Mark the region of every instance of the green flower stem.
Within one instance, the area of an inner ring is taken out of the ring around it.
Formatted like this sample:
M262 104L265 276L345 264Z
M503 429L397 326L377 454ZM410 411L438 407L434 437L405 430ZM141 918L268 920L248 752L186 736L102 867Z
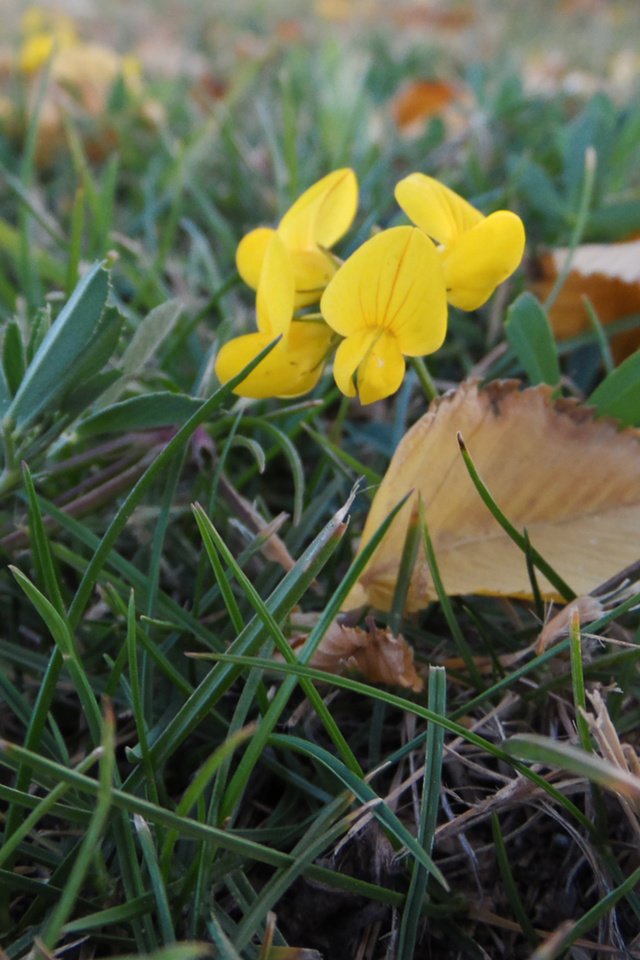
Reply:
M411 364L417 375L426 398L430 401L434 400L439 396L439 392L433 379L428 370L425 362L422 357L412 357Z
M589 146L585 151L584 173L579 204L574 227L571 235L566 258L546 301L544 305L547 312L551 310L571 270L575 252L581 240L585 230L593 196L596 176L597 156L593 146Z

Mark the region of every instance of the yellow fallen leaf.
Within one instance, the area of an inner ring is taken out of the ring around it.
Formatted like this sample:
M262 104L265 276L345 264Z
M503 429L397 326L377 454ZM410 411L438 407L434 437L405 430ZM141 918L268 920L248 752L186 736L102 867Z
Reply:
M550 311L550 320L556 337L561 340L590 329L591 325L584 297L589 299L600 321L605 325L640 311L640 240L626 242L603 244L586 244L577 248L571 260L571 269L559 295ZM570 253L566 248L558 248L544 254L538 261L539 276L533 284L534 291L544 302ZM612 350L617 362L622 360L640 346L640 328L615 334L612 340Z
M468 474L459 451L457 433L461 433L478 470L500 508L519 530L527 529L532 545L578 595L590 593L597 585L638 559L640 552L640 430L619 430L612 420L594 419L593 411L570 400L552 400L550 387L540 386L520 391L517 381L497 381L482 389L472 381L434 402L427 413L409 430L397 449L374 500L362 535L362 548L391 510L407 493L412 492L345 603L346 610L366 604L389 611L393 596L408 523L420 496L446 593L531 597L531 589L524 556L504 532L480 498ZM437 597L422 546L417 558L407 596L407 611L416 611ZM556 592L540 574L538 580L544 598L558 599Z

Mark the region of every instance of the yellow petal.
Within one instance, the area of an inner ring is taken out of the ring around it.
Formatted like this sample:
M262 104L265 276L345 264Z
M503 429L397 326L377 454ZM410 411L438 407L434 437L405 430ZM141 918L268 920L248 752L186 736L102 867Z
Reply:
M394 394L400 388L405 372L405 361L397 338L393 334L383 332L374 342L357 371L357 381L359 398L362 404L368 404Z
M447 297L450 304L464 310L473 310L485 303L497 286L515 271L522 259L525 243L525 233L523 223L517 215L509 211L497 211L489 216L442 251Z
M448 245L458 236L471 229L483 219L483 215L465 200L449 188L429 176L419 173L413 173L399 182L395 189L396 200L412 222L438 243Z
M399 389L405 372L405 362L397 338L390 332L372 330L361 330L342 341L337 350L334 361L334 377L339 388L347 396L354 396L356 392L353 379L356 373L358 394L362 404L367 404L391 395Z
M55 39L53 35L49 33L44 33L31 36L22 44L19 60L21 70L28 75L35 72L48 62L55 48Z
M234 377L266 347L272 339L267 334L259 333L252 333L235 338L226 343L218 352L214 367L216 375L223 385ZM273 390L264 390L268 385L265 375L265 367L277 348L277 344L269 355L241 383L234 391L237 395L257 398L273 396Z
M277 230L289 248L301 250L312 248L317 245L327 248L332 247L348 230L356 214L358 195L357 181L354 172L347 167L332 172L314 184L300 196L283 217Z
M280 334L287 335L291 323L294 306L294 275L289 255L283 243L273 230L265 251L258 287L256 302L257 324L259 330L273 338Z
M270 240L275 233L274 229L261 227L254 230L242 238L236 251L236 264L238 271L244 282L254 289L257 289L265 253Z
M375 331L362 329L345 338L339 345L334 358L333 371L336 384L344 395L350 397L355 396L356 392L354 381L354 375L359 365L363 360L375 337Z
M331 255L323 250L289 251L294 274L295 292L295 309L317 303L328 283L336 272L337 262Z
M273 349L233 392L240 396L260 399L274 397L294 397L308 392L314 388L322 373L331 335L324 324L297 322L292 324L287 344L281 339ZM272 340L267 334L253 333L233 339L222 347L216 359L215 370L221 383L225 383L240 372Z
M401 352L410 356L423 355L437 350L442 344L446 330L447 309L441 258L432 242L418 229L406 226L393 228L379 233L360 247L340 268L328 286L321 300L321 310L328 324L342 336L350 336L363 329L387 329L396 335Z

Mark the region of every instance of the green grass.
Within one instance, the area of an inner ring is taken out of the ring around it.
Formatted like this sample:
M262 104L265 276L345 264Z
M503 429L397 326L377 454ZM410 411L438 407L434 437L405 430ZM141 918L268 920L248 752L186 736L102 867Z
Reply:
M208 955L249 960L326 957L570 957L632 946L640 916L636 866L637 781L600 760L582 712L595 685L606 691L609 714L622 740L634 745L640 721L638 596L613 595L601 619L540 654L514 659L539 633L535 604L445 595L419 615L404 616L405 582L420 540L431 541L419 517L407 541L393 609L375 619L411 640L427 692L415 693L318 671L310 662L377 541L353 560L371 498L396 445L433 396L485 362L485 376L564 385L626 423L638 424L638 354L615 367L608 328L592 309L590 329L559 346L553 340L544 308L524 292L535 253L541 246L624 239L640 229L640 113L637 77L626 95L557 89L551 98L527 90L526 71L550 37L573 36L573 65L602 79L633 24L634 5L621 3L595 27L583 14L551 11L544 27L489 2L477 5L475 26L434 27L428 44L396 8L355 25L325 22L306 7L291 34L289 5L239 4L233 13L193 6L176 32L190 57L202 56L225 95L204 100L187 73L149 69L145 88L164 110L158 126L144 125L123 90L113 90L107 114L119 145L100 160L91 155L92 124L70 121L66 142L45 169L37 164L36 118L21 136L0 127L0 411L1 415L0 570L0 956L8 958L93 955L185 960ZM410 369L399 394L371 409L343 399L327 374L310 397L244 403L218 384L212 366L219 345L253 324L253 298L235 273L234 248L245 231L278 218L306 185L344 163L354 167L362 188L358 220L337 252L346 256L376 228L401 222L392 186L413 169L437 175L486 211L505 205L519 212L528 228L529 261L490 304L472 316L453 311L443 350ZM456 130L437 116L411 137L395 130L388 101L406 80L445 76L470 90L469 121ZM101 38L128 48L175 11L167 2L127 21L123 11ZM293 562L282 565L265 546L263 527L283 514L279 535ZM290 645L299 611L319 614L296 655ZM522 532L510 529L532 570L550 570ZM2 80L20 103L19 80ZM585 148L594 147L597 162L585 169ZM639 315L615 327L638 330ZM622 807L611 785L629 791ZM476 478L489 509L499 510Z

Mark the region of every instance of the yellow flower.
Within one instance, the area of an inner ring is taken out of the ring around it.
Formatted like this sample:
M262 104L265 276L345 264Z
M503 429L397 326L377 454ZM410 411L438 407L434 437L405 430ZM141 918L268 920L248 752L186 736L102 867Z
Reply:
M31 7L22 16L22 28L24 39L19 56L20 69L25 73L30 74L39 70L48 62L53 53L73 46L78 41L73 19L57 11L48 11L41 8Z
M322 292L337 269L337 261L328 251L349 229L356 213L358 193L356 177L352 170L345 168L334 171L318 181L303 193L283 217L276 230L262 227L252 231L241 240L236 253L237 268L244 281L256 290L266 250L273 236L277 234L286 250L293 270L295 293L295 309L317 302Z
M433 243L418 229L406 226L383 231L365 243L342 265L328 286L321 300L321 311L329 326L345 338L338 347L334 362L334 377L341 391L348 396L355 396L354 373L361 402L366 404L393 394L400 387L405 371L405 356L421 356L436 351L443 344L447 323L447 310L442 261Z
M258 332L234 338L222 347L216 359L215 370L221 383L225 383L237 374L267 346L280 336L278 343L253 371L233 390L238 395L251 398L294 397L308 392L315 387L323 370L332 335L325 323L292 319L294 304L294 276L288 251L275 230L264 253L256 301L256 308Z
M410 219L438 244L443 263L448 303L465 310L474 310L486 302L498 285L514 272L522 260L525 242L525 231L521 219L511 211L499 210L486 217L455 192L432 178L420 173L413 173L398 183L395 190L396 200Z

